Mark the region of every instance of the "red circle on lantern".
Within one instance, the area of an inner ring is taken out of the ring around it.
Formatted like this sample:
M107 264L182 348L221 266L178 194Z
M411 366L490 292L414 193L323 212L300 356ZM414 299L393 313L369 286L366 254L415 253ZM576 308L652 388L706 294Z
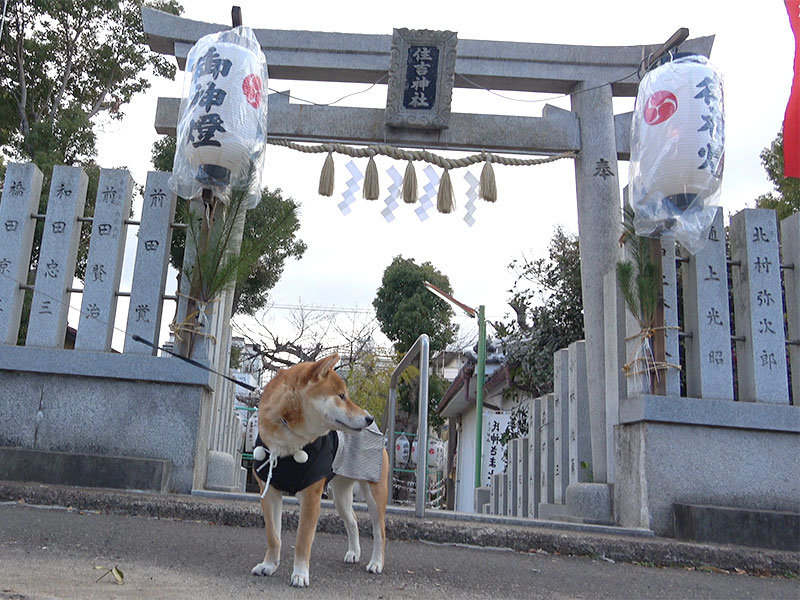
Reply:
M646 102L643 113L645 122L650 125L654 125L662 123L669 119L677 111L678 103L676 96L672 92L665 90L660 90L651 95Z
M242 89L249 104L255 108L258 108L261 102L262 96L262 83L261 78L254 74L250 74L243 80Z

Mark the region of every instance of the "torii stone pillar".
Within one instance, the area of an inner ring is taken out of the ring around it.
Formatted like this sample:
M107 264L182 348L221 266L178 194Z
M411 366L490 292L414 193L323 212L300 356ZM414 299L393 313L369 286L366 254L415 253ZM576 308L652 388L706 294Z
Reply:
M614 271L618 256L618 242L621 219L620 187L618 175L617 154L611 85L596 86L584 81L571 95L571 107L580 119L581 151L575 161L575 170L585 336L586 343L588 388L590 407L592 458L592 468L594 481L607 482L607 465L605 425L606 415L604 357L603 281L605 274Z

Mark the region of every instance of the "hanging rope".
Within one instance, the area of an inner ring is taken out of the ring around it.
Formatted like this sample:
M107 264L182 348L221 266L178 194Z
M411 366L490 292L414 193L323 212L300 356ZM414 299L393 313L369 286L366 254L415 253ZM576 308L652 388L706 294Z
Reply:
M437 204L440 212L451 212L455 206L449 175L450 170L469 166L480 163L485 163L481 175L479 193L480 197L491 202L497 201L497 191L492 164L510 166L532 166L550 163L565 158L574 158L578 155L575 151L529 159L511 158L486 152L459 158L447 158L425 150L406 150L385 144L355 147L340 143L308 144L300 144L289 140L277 138L268 138L268 144L289 148L304 153L326 153L327 155L322 171L318 191L321 196L333 196L333 152L354 158L369 158L363 196L369 200L377 199L379 193L377 169L374 160L375 155L385 156L396 160L408 161L403 184L403 200L407 203L413 203L417 201L416 178L413 162L420 161L435 165L444 170L440 185Z

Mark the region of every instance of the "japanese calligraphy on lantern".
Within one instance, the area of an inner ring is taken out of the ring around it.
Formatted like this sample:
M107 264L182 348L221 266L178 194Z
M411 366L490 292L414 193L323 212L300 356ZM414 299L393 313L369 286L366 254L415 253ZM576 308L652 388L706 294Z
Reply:
M183 197L196 197L204 188L211 188L220 196L231 184L250 181L250 174L255 175L254 182L259 179L266 134L266 108L267 73L266 62L255 34L246 27L204 36L192 48L187 59L186 71L191 77L185 108L178 122L176 154L170 188ZM157 188L149 192L147 199L151 203L164 202L164 188Z
M457 33L446 31L395 29L393 34L385 120L387 125L394 127L437 129L447 129L454 81L457 40Z

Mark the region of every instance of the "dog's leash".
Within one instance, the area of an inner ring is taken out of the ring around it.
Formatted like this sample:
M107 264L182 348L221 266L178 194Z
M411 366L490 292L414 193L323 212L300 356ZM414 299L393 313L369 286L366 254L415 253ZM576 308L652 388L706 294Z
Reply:
M144 339L135 334L131 336L133 340L149 346L155 349L163 351L192 365L222 377L252 392L257 392L258 388L242 382L234 378L219 372L197 361L174 352L166 348L153 343Z

